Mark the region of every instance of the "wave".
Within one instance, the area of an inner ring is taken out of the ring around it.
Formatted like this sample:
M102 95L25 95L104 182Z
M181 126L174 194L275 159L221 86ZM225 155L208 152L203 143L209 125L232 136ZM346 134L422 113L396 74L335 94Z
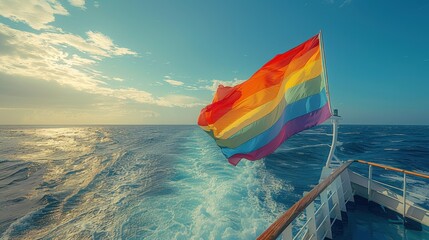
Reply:
M298 147L289 147L283 148L281 149L288 150L298 150L308 148L327 147L325 146L329 147L331 145L327 144L316 144L312 145L305 145Z
M383 150L388 151L398 151L401 149L390 148L386 148Z

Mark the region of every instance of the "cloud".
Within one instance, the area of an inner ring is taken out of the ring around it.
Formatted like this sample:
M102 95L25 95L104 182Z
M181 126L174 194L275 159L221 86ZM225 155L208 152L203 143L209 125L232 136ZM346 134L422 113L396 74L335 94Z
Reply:
M204 89L206 89L212 91L216 91L219 85L228 86L234 86L239 84L245 81L246 80L241 80L235 79L232 81L214 80L212 80L212 85L208 85L201 87Z
M113 77L112 79L116 81L123 82L124 80L124 79L117 77Z
M194 86L186 86L186 88L184 89L190 90L194 90L192 91L198 90L200 89Z
M197 98L189 96L181 95L169 95L164 97L160 97L157 103L162 106L173 107L182 107L186 108L200 106L204 106L205 104L199 101Z
M67 86L83 92L124 100L131 100L137 102L169 107L190 107L198 105L198 99L191 97L178 95L161 97L155 97L151 93L133 88L113 88L108 86L104 80L111 79L120 81L120 78L112 78L94 69L93 66L103 59L103 57L111 57L119 55L136 55L138 54L126 48L122 48L115 45L111 39L103 34L91 31L87 33L89 39L83 39L82 37L68 33L32 33L13 29L3 24L0 24L0 64L0 72L12 76L18 76L31 78L37 80L53 81L63 86ZM80 53L70 54L66 51L68 46L75 48ZM170 84L180 84L180 82L169 79L166 80L170 80ZM93 57L84 56L88 54Z
M170 95L160 98L155 99L158 103L152 105L142 104L126 97L121 98L92 94L74 89L67 86L62 86L54 81L35 81L30 77L14 77L12 78L8 75L0 73L0 115L0 124L106 124L134 124L187 123L194 122L199 109L194 106L202 106L202 104L197 104L199 100L192 97L180 95ZM191 108L187 112L191 114L182 114L177 115L177 110L170 108L174 107ZM163 109L158 106L165 106ZM125 91L121 94L127 94Z
M128 55L137 56L137 53L127 48L118 46L111 38L98 31L87 31L84 37L74 34L65 32L61 29L48 25L55 21L55 15L69 15L68 11L56 0L29 0L24 4L18 1L10 0L2 0L0 4L0 15L17 22L22 22L41 32L36 33L14 29L0 22L0 72L12 78L22 77L40 81L54 82L62 86L71 88L89 94L122 100L168 107L190 107L200 105L198 99L189 96L179 95L169 95L161 97L155 97L149 92L133 88L112 88L104 80L125 81L121 78L106 76L94 67L105 58ZM70 5L81 8L85 8L86 0L69 0ZM180 86L185 84L166 75L165 82L175 86ZM98 2L94 2L94 6L98 7ZM44 31L53 29L57 31Z
M11 75L26 76L49 81L55 81L63 84L68 85L80 90L86 90L91 89L103 83L102 79L107 77L89 67L94 64L99 60L86 57L82 55L67 53L65 47L68 46L73 46L81 52L87 52L109 57L116 53L107 52L92 45L78 36L70 34L50 33L45 33L37 34L13 29L0 23L0 30L1 48L6 50L0 53L0 71ZM52 34L58 37L52 38ZM114 44L113 48L118 48Z
M85 108L92 104L99 102L113 101L109 100L105 97L76 90L65 85L60 85L59 83L52 81L35 81L34 78L29 77L11 76L0 72L0 108L37 108L42 106L49 108Z
M54 0L27 0L23 3L22 1L10 0L2 0L0 3L0 15L7 18L17 22L22 22L37 30L44 29L53 28L47 25L55 20L55 15L69 15L68 11L64 8L61 4Z
M85 7L85 0L69 0L69 3L73 6L78 7L84 9Z
M171 76L167 75L165 76L164 77L164 81L170 84L170 85L177 86L181 86L185 84L183 82L171 79Z
M157 123L160 109L157 105L143 105L131 100L93 94L88 93L64 86L52 81L36 81L32 78L28 77L12 77L6 74L0 73L0 117L0 124L95 124L128 124ZM168 111L169 108L163 108Z
M182 86L184 83L183 82L170 79L165 79L167 80L163 80L166 82L170 84L170 85L177 86Z
M61 47L70 46L81 52L90 54L94 59L101 60L100 56L101 57L108 57L124 55L137 55L137 53L127 48L120 47L114 44L112 40L108 37L101 33L89 31L86 33L89 38L85 39L80 36L69 33L52 33L48 32L39 34L40 35L33 34L32 38L35 38L40 41L46 41L50 45L55 45ZM18 32L22 32L23 31L14 30Z
M115 45L111 39L107 36L101 33L97 32L88 31L86 34L87 34L88 38L86 41L86 43L92 46L94 46L104 51L113 55L136 55L136 53L126 48L122 48Z

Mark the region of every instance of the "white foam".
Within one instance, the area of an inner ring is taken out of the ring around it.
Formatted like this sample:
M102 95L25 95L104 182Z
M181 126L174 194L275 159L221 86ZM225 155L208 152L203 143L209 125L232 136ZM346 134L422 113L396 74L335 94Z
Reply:
M327 146L329 147L329 144L315 144L311 145L305 145L298 147L286 147L285 150L297 150L301 149L310 148L320 147Z
M388 151L398 151L401 149L390 148L386 148L383 150Z
M289 185L271 175L266 169L263 161L252 162L243 161L236 167L229 165L217 148L208 142L209 138L199 137L197 132L194 140L190 139L187 143L189 151L180 155L186 157L176 168L176 175L189 176L170 184L177 186L175 194L149 204L149 212L159 209L166 209L171 213L166 215L158 214L149 214L155 217L153 221L157 224L156 230L150 232L145 236L150 239L253 239L265 229L285 207L275 201L273 197L282 190L290 191L294 189ZM261 203L260 197L264 198L264 204ZM170 235L175 232L174 236Z

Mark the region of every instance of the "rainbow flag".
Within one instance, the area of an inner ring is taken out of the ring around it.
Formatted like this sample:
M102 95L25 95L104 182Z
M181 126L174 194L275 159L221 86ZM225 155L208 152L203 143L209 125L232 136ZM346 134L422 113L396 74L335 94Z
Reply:
M215 139L222 152L231 164L236 165L243 158L250 160L258 160L273 152L287 139L297 133L322 123L330 117L331 113L321 46L320 41L322 37L318 34L296 47L282 54L277 55L246 81L233 87L219 86L214 96L212 103L203 108L198 119L198 125Z

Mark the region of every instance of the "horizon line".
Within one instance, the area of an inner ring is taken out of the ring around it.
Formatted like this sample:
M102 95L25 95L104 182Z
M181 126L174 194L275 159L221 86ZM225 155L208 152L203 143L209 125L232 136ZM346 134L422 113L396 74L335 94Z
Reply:
M143 124L0 124L0 127L11 127L15 126L20 127L18 126L35 127L50 127L63 126L72 127L77 126L75 127L90 126L197 126L199 125L195 123L193 124L179 124L181 123L174 124L176 123L168 124L163 123L155 124L147 124L141 123ZM429 124L397 124L385 123L387 124L379 123L343 123L339 125L348 125L381 126L429 126ZM322 125L332 125L329 123L322 123L324 124L319 124Z

